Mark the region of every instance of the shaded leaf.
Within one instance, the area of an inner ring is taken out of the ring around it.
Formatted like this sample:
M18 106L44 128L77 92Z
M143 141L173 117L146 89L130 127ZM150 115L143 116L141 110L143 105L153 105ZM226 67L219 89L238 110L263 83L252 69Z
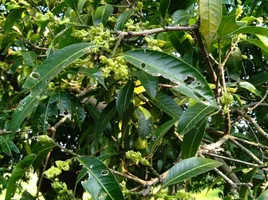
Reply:
M181 149L182 153L182 159L193 157L195 156L201 142L203 138L205 131L207 118L206 120L201 121L186 134L184 135Z
M25 172L30 165L32 164L36 157L36 155L34 154L29 154L31 155L27 156L22 160L18 163L16 165L13 170L10 178L9 179L6 192L5 200L11 200L11 199L14 195L17 188L17 181L18 181L23 177Z
M130 10L124 12L119 16L115 25L115 30L123 30L125 23L128 21L135 11L134 9L130 9Z
M135 82L131 81L122 88L120 90L117 96L116 101L116 106L118 113L122 114L127 108L130 102L131 98L133 94L134 88L134 83Z
M3 152L9 156L12 156L12 151L16 153L20 153L20 151L17 146L13 143L12 139L7 135L1 135L0 138L0 147L2 148L0 148Z
M210 51L210 47L213 40L220 25L222 16L222 1L220 0L214 1L216 0L200 0L199 3L200 21L201 19L200 31L202 34L205 40L207 45L208 51Z
M4 33L7 34L10 32L13 26L17 20L21 17L22 13L24 10L24 8L17 8L19 9L15 9L9 13L4 23Z
M105 25L108 19L113 12L114 9L112 5L106 4L106 5L100 6L97 8L94 14L93 18L93 22L94 26L96 26L101 23L104 25Z
M142 71L138 71L136 72L135 73L135 74L141 82L143 87L147 90L146 91L151 98L155 98L155 97L157 93L158 85L158 79L155 77Z
M160 5L159 10L161 14L163 19L165 18L167 11L169 7L170 3L171 0L160 0Z
M94 200L99 200L102 196L102 199L121 200L125 199L124 198L120 187L115 177L114 176L106 166L99 160L93 157L89 157L83 156L84 157L79 157L78 160L89 173L89 180L83 183L82 184L89 193L93 196ZM94 183L96 184L91 184Z
M85 118L85 111L83 106L78 100L76 97L63 91L58 91L57 93L53 95L49 101L50 104L55 102L58 104L56 104L59 110L59 115L63 116L67 116L75 122L80 129Z
M15 111L11 120L8 124L7 128L14 132L19 129L21 124L28 115L37 107L39 100L43 94L43 92L46 88L51 80L56 76L64 69L77 59L87 53L90 48L97 46L91 45L87 43L79 43L72 45L68 46L58 51L50 56L38 67L34 70L26 80L23 87L31 91L29 95L22 100L20 102Z
M71 8L75 11L77 11L78 0L64 0L65 3Z
M209 106L211 105L206 105L201 103L197 103L187 109L182 115L179 120L178 125L178 133L181 134L185 134L198 124L201 120L202 122L206 116L207 117L210 114L216 111L215 107Z
M75 194L77 186L79 183L79 181L80 183L82 179L86 176L88 172L86 168L83 168L79 173L77 176L77 177L74 190L74 194ZM82 183L81 183L82 185L84 184Z
M258 90L257 90L255 86L250 83L246 81L240 81L239 84L240 87L245 89L254 94L260 97L262 97L261 92Z
M35 170L39 169L40 166L45 159L47 155L55 146L55 144L50 140L42 140L37 142L32 149L32 153L37 155L36 159L34 160L33 164L32 164Z
M94 0L93 2L94 12L96 10L99 5L101 1L102 0Z
M242 181L246 183L251 182L256 173L257 169L255 168L253 168L253 169L243 175L243 177ZM242 185L239 191L239 197L242 199L248 200L249 193L249 189L246 185Z
M240 76L242 71L242 54L239 47L234 47L230 53L230 55L226 64L228 68L229 75L231 79L238 81L240 80Z
M211 170L218 167L222 165L222 163L210 159L195 157L191 158L185 159L175 165L170 169L164 182L162 186L162 187L166 187L170 185L176 184L183 181L201 174Z
M249 82L254 85L256 86L267 82L268 80L268 73L264 72L259 72L261 73L258 73L250 77L248 81Z
M25 62L25 64L29 65L29 66L33 67L37 66L35 64L35 62L37 58L37 54L35 52L31 51L21 51L22 56Z
M202 75L193 67L181 60L175 57L161 52L153 51L147 51L145 52L141 50L137 50L135 51L130 51L125 53L126 60L136 67L154 76L162 76L170 80L176 84L174 88L182 93L187 96L194 99L199 100L198 96L202 97L210 102L211 104L216 106L216 102L213 94L208 84Z
M113 102L109 103L101 113L96 123L95 131L95 135L97 136L101 134L105 129L108 124L114 115L115 115L116 111L115 101L111 101Z
M179 119L183 112L179 105L169 96L164 93L160 92L155 96L155 98L150 101L157 107L175 119Z
M183 10L178 10L174 12L172 16L172 21L173 19L172 25L183 24L188 24L188 20L193 17L194 17L193 15L188 13L187 11Z
M141 139L145 139L150 135L152 131L153 123L152 118L150 112L146 109L140 106L135 110L136 117L138 120L138 132Z
M150 149L150 152L153 153L154 153L154 152L156 148L159 144L163 137L166 133L177 121L176 119L174 120L170 120L166 122L156 129L152 137L152 139L149 145Z

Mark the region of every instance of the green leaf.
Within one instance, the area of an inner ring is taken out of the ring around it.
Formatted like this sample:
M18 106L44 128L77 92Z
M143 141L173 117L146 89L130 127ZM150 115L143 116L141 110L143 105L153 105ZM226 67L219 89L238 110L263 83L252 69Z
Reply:
M216 111L215 107L209 106L211 105L206 105L201 103L197 103L187 109L182 115L179 120L178 125L178 130L179 134L185 134L198 124L199 122L204 120L205 117L212 113Z
M4 22L4 34L8 34L11 30L16 21L21 17L22 13L24 10L24 8L17 8L19 9L15 9L9 13L5 21Z
M34 154L29 154L31 155L27 156L16 165L13 170L10 178L9 179L6 192L5 200L11 200L11 199L14 195L17 188L17 181L19 181L23 176L28 167L32 164L36 157L36 155Z
M208 50L209 51L210 51L210 47L213 40L219 28L221 22L222 14L222 0L216 0L218 1L212 0L200 0L199 3L200 21L201 19L200 31L205 39Z
M259 196L257 200L267 200L268 198L268 190L265 191Z
M79 173L77 176L77 177L74 190L74 195L76 193L76 189L78 184L87 174L87 169L85 168L83 168ZM83 183L82 184L83 186Z
M246 26L247 27L243 27L236 30L230 33L231 34L238 34L242 33L246 34L244 33L251 34L256 34L264 36L268 36L268 28L262 27Z
M154 76L162 76L168 79L176 84L174 88L182 93L187 96L194 99L199 100L199 96L209 101L211 104L216 106L216 102L213 94L208 84L202 75L193 67L186 63L180 59L162 52L153 51L149 51L149 50L145 52L141 50L137 50L135 51L130 51L125 53L126 60L136 67Z
M58 91L52 98L51 96L50 104L56 102L57 102L57 106L60 112L59 115L64 116L69 116L69 118L74 120L74 121L80 129L85 118L85 111L83 105L78 100L76 97L63 91Z
M170 4L171 0L160 0L160 5L159 10L161 14L163 19L165 18L166 14Z
M240 81L239 84L240 87L245 89L254 94L257 96L262 97L261 92L255 88L255 86L250 83L246 81Z
M219 36L224 37L226 35L227 35L232 32L240 28L242 26L236 22L236 15L228 15L226 16L222 16L222 18L218 31Z
M240 79L241 74L242 70L242 63L243 57L242 59L242 54L239 47L234 47L231 52L227 62L226 65L228 67L229 77L234 80L239 81Z
M79 43L77 44L71 45L64 48L51 55L38 67L34 70L26 80L23 87L31 91L29 95L22 100L20 102L15 111L11 120L8 124L7 128L14 132L19 129L21 124L24 120L37 106L40 98L51 80L56 76L63 70L73 62L88 52L90 48L96 47L97 46L86 43Z
M152 139L149 145L151 154L154 153L154 152L156 148L159 144L161 141L163 137L166 133L177 121L176 119L172 119L174 120L170 120L166 122L156 129L152 137Z
M169 115L175 119L179 119L183 112L182 110L174 100L169 96L164 93L160 92L155 96L155 98L151 100L150 100L155 106L162 110Z
M55 147L55 144L50 140L42 140L37 142L32 149L32 153L37 155L36 159L34 160L33 164L32 164L35 170L39 169L42 163L45 159L50 151Z
M191 158L185 159L175 165L170 169L164 182L162 186L162 187L166 187L183 181L191 178L211 170L222 165L222 163L210 159L195 157Z
M248 81L249 82L254 85L256 85L254 86L260 85L268 81L268 73L264 72L259 72L261 73L258 73L250 77Z
M78 161L86 168L89 173L89 177L88 181L84 182L83 185L88 192L93 196L94 200L103 199L120 200L124 200L124 198L120 187L115 177L114 176L106 166L99 160L93 157L88 157L84 156L78 158ZM90 180L94 182L95 184L90 183Z
M8 139L7 141L6 138L2 136L0 138L0 142L2 149L3 152L9 156L13 156L12 155L11 149L8 143Z
M206 124L207 119L206 119L202 121L194 127L186 134L184 135L181 149L182 153L182 159L190 158L195 156L201 142L203 138L205 132Z
M97 8L94 14L93 18L93 22L94 26L96 26L101 23L104 25L105 25L108 19L111 15L112 14L114 9L112 5L107 4L106 5L100 6Z
M75 11L77 11L78 1L79 0L64 0L65 3L71 8Z
M131 81L122 88L120 90L117 96L116 101L116 107L119 114L122 114L127 108L130 102L131 98L133 94L134 88L134 83L135 82Z
M35 64L35 62L37 58L37 54L35 52L31 51L21 51L21 53L26 65L28 65L32 67L33 67L37 66Z
M108 124L114 115L115 115L116 111L115 101L111 101L113 102L109 103L101 113L99 117L97 123L96 121L95 133L96 135L100 135L105 129Z
M94 10L95 12L96 10L99 5L101 1L102 0L94 0L93 4Z
M141 139L146 139L152 132L153 123L151 114L150 113L148 110L141 106L139 106L135 111L136 118L138 119L138 132Z
M260 48L265 52L268 53L268 46L265 46L264 43L257 39L252 39L248 38L242 41L247 42L256 46Z
M128 21L135 11L134 9L130 9L130 10L124 12L119 16L115 25L115 30L123 30L125 23Z
M193 15L188 13L187 11L183 10L179 10L175 11L172 15L172 21L173 19L172 25L183 24L188 24L188 20L193 17L194 17Z
M244 175L243 173L243 177L242 181L245 182L251 182L255 175L256 175L257 170L258 169L255 168L251 169L248 173L247 171ZM242 199L248 200L249 192L250 192L248 187L246 185L242 185L240 188L239 193L239 197Z
M147 90L146 91L151 98L155 98L156 94L157 94L158 84L158 80L157 78L146 73L142 71L139 71L135 72L135 74L141 82L143 87Z

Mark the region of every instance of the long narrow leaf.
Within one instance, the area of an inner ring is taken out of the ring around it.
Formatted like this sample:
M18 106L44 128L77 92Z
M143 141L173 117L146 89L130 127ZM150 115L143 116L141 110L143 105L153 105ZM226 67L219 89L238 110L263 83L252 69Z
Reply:
M211 105L207 105L200 103L196 103L196 104L186 110L180 118L178 124L178 132L181 134L185 134L198 124L201 121L210 114L216 110L215 107L209 106Z
M176 184L188 179L209 171L222 165L222 163L210 159L195 157L191 158L189 158L181 161L175 165L170 169L164 182L162 186L162 187L166 187L170 185Z
M130 102L131 98L133 94L134 88L134 83L135 82L131 81L123 87L119 92L116 99L116 106L118 113L122 114L127 108Z
M187 96L199 100L198 95L209 101L211 104L216 106L216 102L213 94L208 84L202 75L195 68L181 60L173 56L169 55L165 53L154 51L147 51L145 52L141 50L134 51L130 51L125 53L126 60L136 67L154 76L162 76L174 82L177 86L173 88L175 88Z
M79 43L72 45L68 46L58 51L50 56L38 67L33 71L27 79L23 87L27 89L31 90L31 93L22 100L20 102L16 110L15 111L11 120L8 124L7 128L14 132L19 129L21 124L24 120L37 106L40 98L51 80L56 76L63 70L77 59L87 53L90 48L96 47L97 46L86 43Z
M177 120L169 120L159 127L158 127L153 135L152 141L151 141L149 145L150 147L150 152L153 153L163 137L168 130L175 124Z
M102 199L121 200L125 199L124 198L120 187L117 181L114 176L110 171L101 161L96 158L83 156L78 158L78 161L85 167L92 177L96 181L97 185L93 185L88 182L84 183L83 186L86 187L88 186L95 187L96 190L89 189L88 191L92 192L91 194L96 200L100 198L101 197L106 197ZM94 193L97 192L97 194Z
M97 8L94 14L93 21L94 26L96 26L101 23L104 25L105 25L108 19L113 12L114 9L112 5L107 4L106 5L100 6Z
M126 22L128 21L135 11L134 9L130 9L130 10L124 12L119 16L115 25L115 30L121 30L123 29Z
M222 0L200 0L199 3L200 18L201 20L200 31L202 34L206 42L209 51L213 39L214 39L216 32L217 32L221 22L222 14Z
M9 179L6 192L5 200L12 200L10 199L14 196L17 186L17 181L19 181L23 176L28 167L32 164L36 157L36 155L34 154L29 154L31 155L27 156L16 165L13 170L10 178Z
M184 135L181 149L182 153L182 159L189 158L195 156L201 142L203 138L205 132L206 124L207 119L204 120L200 122L202 123L200 123L191 129L188 133Z

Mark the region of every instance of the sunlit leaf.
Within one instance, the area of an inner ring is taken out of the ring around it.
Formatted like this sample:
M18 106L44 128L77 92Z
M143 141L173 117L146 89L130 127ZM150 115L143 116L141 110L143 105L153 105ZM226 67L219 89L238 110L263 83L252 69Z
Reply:
M268 36L268 28L262 27L246 26L247 27L243 27L236 30L230 33L231 34L237 34L242 33L247 34L245 33L250 34L256 34L264 36Z
M34 154L29 154L31 155L27 156L22 160L18 163L16 165L13 170L10 178L9 179L6 192L5 200L11 200L14 195L17 188L17 182L23 177L25 172L30 165L32 164L36 157L36 155Z
M162 186L162 187L166 187L170 185L176 184L206 172L218 167L222 165L222 163L210 159L195 157L191 158L185 159L175 165L170 169L164 182Z
M141 50L137 50L135 51L130 51L125 53L126 60L139 69L154 76L162 76L170 80L176 84L174 89L176 89L185 95L194 99L199 100L199 96L209 101L213 105L217 105L213 94L208 84L202 75L193 67L181 60L175 57L161 52L153 51L148 50L145 52Z
M239 84L240 87L245 89L254 94L260 97L262 97L262 95L260 91L256 89L256 87L250 83L246 81L240 81Z
M21 124L24 120L38 105L39 100L43 94L43 92L46 88L51 80L56 76L64 69L77 59L87 53L89 49L97 46L86 43L77 43L79 44L74 44L66 47L58 51L50 56L38 67L34 70L26 80L23 86L27 89L31 90L30 94L21 100L14 113L12 118L7 127L9 129L14 132L19 129Z
M93 196L94 200L104 199L117 200L124 200L124 198L120 187L116 179L112 173L110 171L101 161L96 158L83 156L84 157L78 157L78 161L82 164L84 168L86 168L89 173L89 177L88 181L87 181L82 184L89 193ZM89 181L94 181L92 182Z
M212 0L200 0L199 3L200 21L201 19L200 31L205 39L208 50L210 51L210 46L219 28L221 22L222 14L222 0L216 0L218 1Z
M228 34L236 30L242 26L236 22L236 15L228 15L226 16L222 16L222 18L218 31L219 36L223 37Z
M268 199L268 190L265 191L259 196L257 200L264 200Z

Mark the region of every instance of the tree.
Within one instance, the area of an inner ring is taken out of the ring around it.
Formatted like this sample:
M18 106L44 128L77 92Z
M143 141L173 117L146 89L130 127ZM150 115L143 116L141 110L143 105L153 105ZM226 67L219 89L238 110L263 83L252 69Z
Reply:
M39 174L36 196L24 190L22 199L34 199L42 195L47 199L80 198L83 191L89 192L93 199L192 199L192 193L203 189L219 188L223 197L233 199L265 199L267 195L267 115L268 43L267 15L268 1L232 0L178 0L150 0L146 1L116 0L81 0L47 1L28 0L11 1L5 0L0 5L1 18L0 39L1 65L0 92L0 124L1 180L2 188L6 189L6 200L13 198L20 180L27 178L27 172L32 169Z

